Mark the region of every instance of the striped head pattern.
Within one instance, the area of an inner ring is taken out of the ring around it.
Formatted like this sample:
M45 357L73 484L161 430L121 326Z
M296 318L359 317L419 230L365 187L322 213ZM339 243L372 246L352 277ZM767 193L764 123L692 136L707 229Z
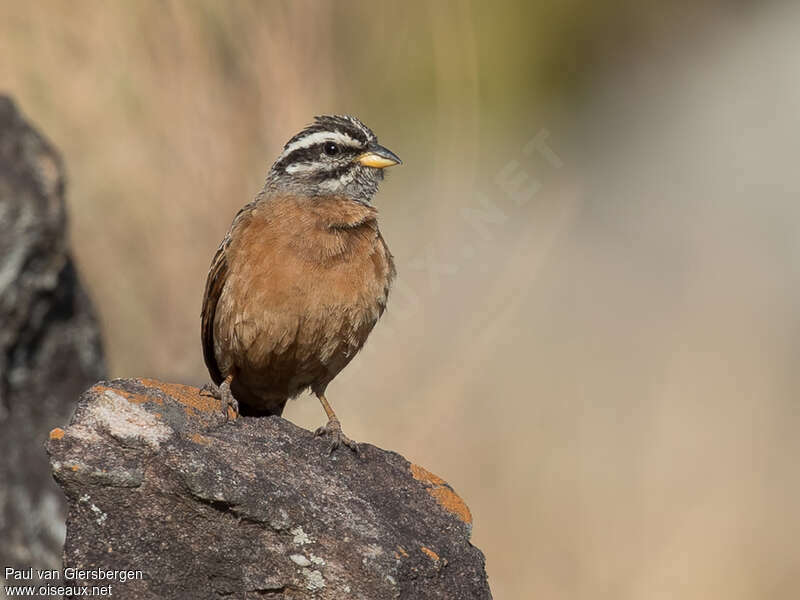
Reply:
M379 145L374 133L356 117L334 115L316 117L313 123L292 137L285 145L282 152L272 166L267 179L266 190L301 194L312 197L325 196L345 196L361 202L369 202L377 190L379 181L383 179L383 171L386 167L402 163L394 153Z

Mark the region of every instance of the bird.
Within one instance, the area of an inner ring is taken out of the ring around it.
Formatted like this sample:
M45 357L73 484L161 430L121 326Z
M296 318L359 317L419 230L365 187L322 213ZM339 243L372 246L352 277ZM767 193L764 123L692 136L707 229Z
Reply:
M396 272L393 257L378 227L378 212L372 203L386 168L403 163L397 155L378 143L375 133L354 116L342 115L315 116L314 121L288 140L268 172L263 189L237 212L229 229L213 257L207 277L201 313L201 335L204 360L212 382L203 391L221 400L228 421L241 415L281 415L288 400L309 388L318 398L329 420L314 433L330 439L329 454L343 444L358 453L358 445L343 433L341 424L326 396L326 387L358 353L384 311Z

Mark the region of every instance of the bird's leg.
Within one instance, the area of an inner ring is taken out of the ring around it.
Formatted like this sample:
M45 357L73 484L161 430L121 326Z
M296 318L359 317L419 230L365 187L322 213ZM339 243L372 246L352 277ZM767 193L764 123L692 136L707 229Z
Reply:
M201 394L208 395L222 401L222 411L228 421L235 420L239 417L239 409L238 402L233 395L230 386L233 379L233 375L229 374L222 383L218 386L212 382L206 384L200 389Z
M350 448L357 454L359 454L358 444L346 436L342 431L340 422L331 406L323 393L316 393L329 419L327 424L318 428L315 433L316 436L320 436L327 435L331 441L329 448L329 454L331 454L342 444Z

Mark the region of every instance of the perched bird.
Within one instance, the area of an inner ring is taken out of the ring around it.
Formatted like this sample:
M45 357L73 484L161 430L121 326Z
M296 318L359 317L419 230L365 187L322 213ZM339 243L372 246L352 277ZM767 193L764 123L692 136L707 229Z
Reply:
M387 167L402 163L394 153L379 145L374 132L353 116L321 116L289 140L269 171L263 190L239 211L213 259L207 278L201 316L203 356L213 383L205 389L222 401L226 414L281 415L287 400L310 388L325 409L329 421L315 433L329 436L331 452L342 443L356 450L356 444L343 434L340 423L325 396L326 387L360 350L385 308L395 272L392 256L378 228L376 209L370 204Z

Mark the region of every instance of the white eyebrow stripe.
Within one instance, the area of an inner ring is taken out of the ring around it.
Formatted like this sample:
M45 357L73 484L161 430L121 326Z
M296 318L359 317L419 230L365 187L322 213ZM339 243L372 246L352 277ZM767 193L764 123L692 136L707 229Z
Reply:
M298 149L310 147L323 142L330 141L349 146L360 147L362 146L361 142L344 133L328 131L323 131L310 134L297 140L285 148L280 156L277 160L279 161Z

